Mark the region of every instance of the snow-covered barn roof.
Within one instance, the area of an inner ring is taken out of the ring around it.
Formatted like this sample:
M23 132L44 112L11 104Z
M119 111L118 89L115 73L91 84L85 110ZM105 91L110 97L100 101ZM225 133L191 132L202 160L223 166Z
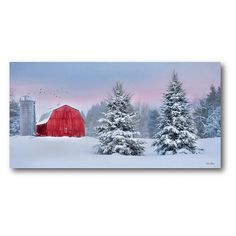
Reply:
M47 123L53 111L64 106L68 106L80 112L76 107L66 104L61 104L57 106L53 108L52 108L47 112L41 115L40 119L39 120L36 124L37 125L41 125ZM83 120L83 117L82 118Z
M52 109L52 110L46 113L42 114L39 120L36 124L37 125L43 124L47 123L54 109Z

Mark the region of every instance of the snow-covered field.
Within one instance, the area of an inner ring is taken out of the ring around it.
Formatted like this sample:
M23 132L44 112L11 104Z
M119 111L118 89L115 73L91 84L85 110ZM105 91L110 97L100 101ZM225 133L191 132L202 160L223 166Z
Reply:
M146 150L143 156L125 156L117 154L109 155L99 155L95 153L94 147L97 143L97 139L89 137L77 138L72 138L64 137L60 138L46 137L29 137L16 136L10 138L10 167L13 168L221 168L221 163L220 138L211 138L198 140L198 147L205 149L199 154L188 154L166 155L164 156L156 154L153 147L151 147L152 139L145 139L146 145Z

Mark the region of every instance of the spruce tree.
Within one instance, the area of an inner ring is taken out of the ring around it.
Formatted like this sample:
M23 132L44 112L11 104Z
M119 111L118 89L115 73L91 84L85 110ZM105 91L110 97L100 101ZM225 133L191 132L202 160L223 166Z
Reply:
M98 137L99 141L98 148L98 153L103 154L110 154L117 153L125 155L141 155L144 150L143 142L135 137L139 133L135 131L135 114L133 111L130 101L131 98L129 94L127 94L123 88L122 84L118 83L113 87L112 95L108 97L105 104L106 110L104 113L104 118L99 119L100 126L97 127Z
M161 108L161 116L159 122L159 132L155 136L155 140L153 144L156 148L157 153L164 155L167 154L175 154L180 152L187 153L191 152L192 153L196 153L196 138L194 125L190 113L190 106L185 94L184 90L182 88L182 83L178 79L177 74L174 72L168 88L164 95L164 99L163 104Z
M201 138L216 137L221 136L221 89L219 86L217 90L216 89L213 85L210 87L210 91L207 96L200 100L195 109L193 115L197 130L197 135Z
M221 108L219 107L217 107L209 116L207 120L206 130L208 137L220 137L221 135Z

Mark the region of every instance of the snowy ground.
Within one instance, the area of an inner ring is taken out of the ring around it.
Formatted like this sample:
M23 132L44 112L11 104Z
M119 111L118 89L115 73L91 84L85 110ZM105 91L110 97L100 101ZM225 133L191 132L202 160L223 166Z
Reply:
M72 138L64 137L60 138L44 137L28 137L16 136L10 138L10 167L13 168L221 168L220 147L220 138L216 138L200 139L198 142L199 147L205 150L200 154L183 154L162 156L156 154L151 146L153 140L149 139L145 139L146 145L146 150L144 156L125 156L117 154L109 155L99 155L94 152L94 147L97 143L97 139L89 137L77 138Z

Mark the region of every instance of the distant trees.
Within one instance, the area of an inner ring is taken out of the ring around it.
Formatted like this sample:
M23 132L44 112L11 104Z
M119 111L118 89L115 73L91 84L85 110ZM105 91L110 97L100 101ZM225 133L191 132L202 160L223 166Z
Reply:
M149 116L150 109L148 105L147 104L143 104L137 103L139 104L134 105L134 110L136 114L136 126L135 124L136 130L138 130L140 134L140 137L144 138L148 138L150 137L149 132L148 126Z
M11 90L10 97L10 126L9 128L10 132L10 136L17 135L20 133L20 110L19 103L15 98L13 93Z
M155 134L158 133L159 129L159 126L158 125L160 120L158 119L160 119L160 115L157 109L150 109L149 112L148 126L149 139L150 138L154 138Z
M155 134L158 128L156 125L158 117L159 117L159 113L157 109L151 108L146 104L136 104L130 106L130 110L134 112L135 112L136 115L134 120L135 128L135 129L139 131L139 135L136 137L147 138L153 138L154 132ZM105 112L105 102L102 102L92 106L88 111L85 117L86 123L86 134L87 136L96 137L97 135L96 128L98 125L98 120L103 117L103 113Z
M217 90L213 85L210 87L210 91L207 96L200 100L195 109L193 115L197 130L197 135L202 138L213 137L217 137L221 136L221 89L219 86Z
M92 106L88 111L86 115L85 122L86 120L86 134L87 136L96 137L97 135L96 128L98 125L98 120L103 117L103 113L105 112L105 102L100 102L102 103L97 103L97 104Z

